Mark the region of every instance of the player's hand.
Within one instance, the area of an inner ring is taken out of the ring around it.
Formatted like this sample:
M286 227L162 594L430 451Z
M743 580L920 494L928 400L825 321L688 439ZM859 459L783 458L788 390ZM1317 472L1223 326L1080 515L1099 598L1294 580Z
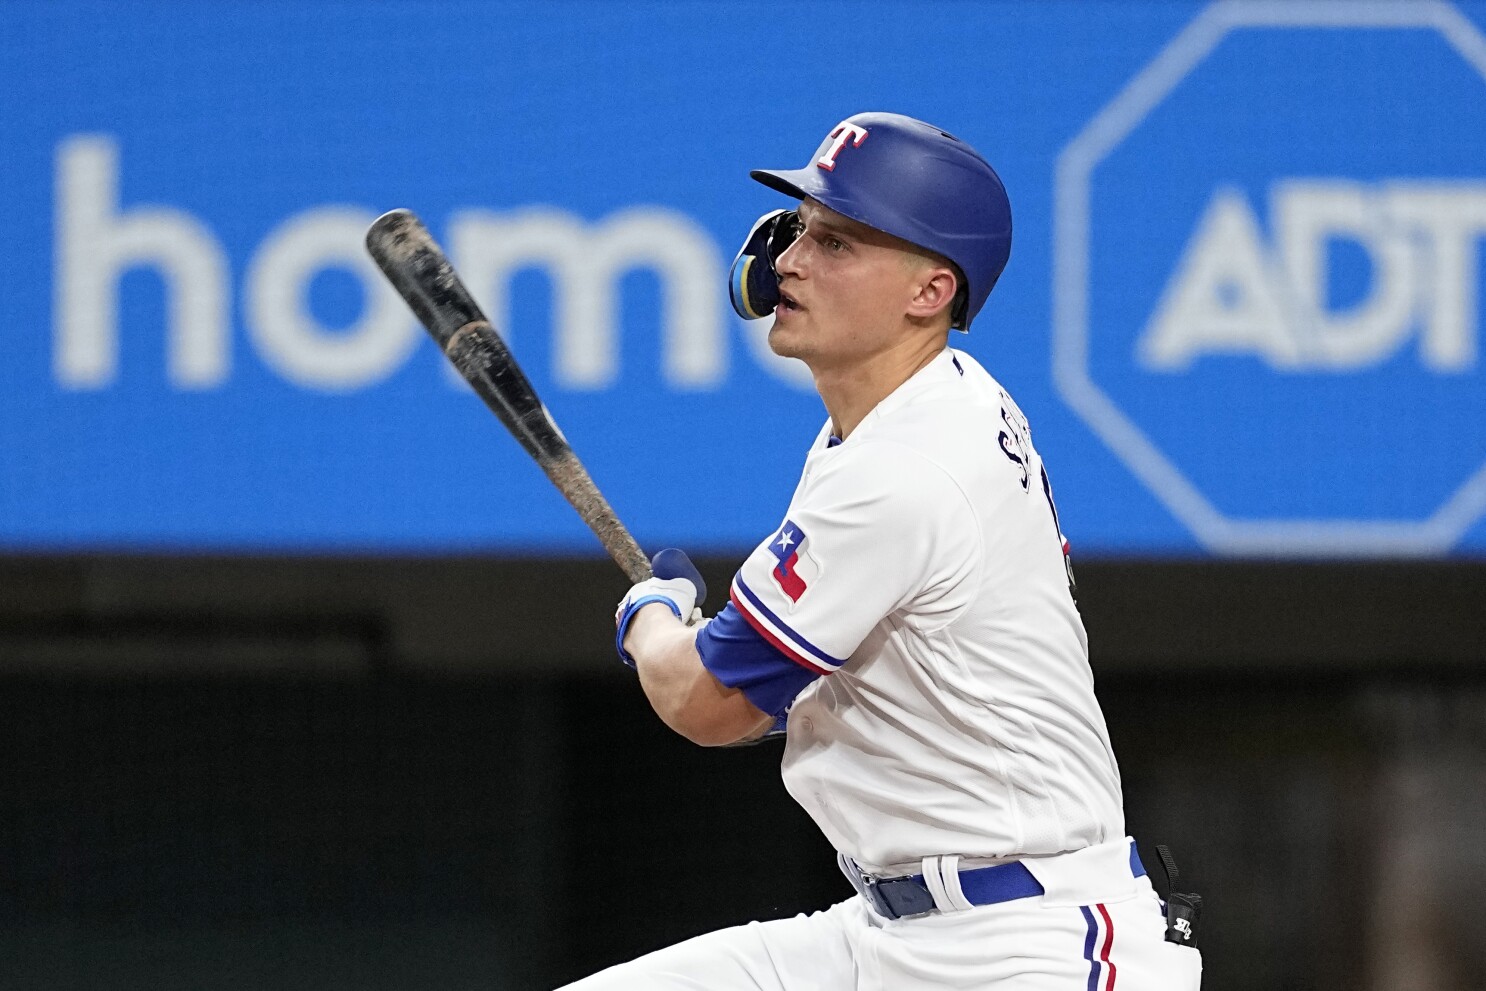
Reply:
M668 606L677 617L690 626L701 619L699 605L706 597L706 586L700 574L684 552L672 547L657 553L652 559L653 577L633 586L620 601L616 611L616 647L622 661L633 668L636 664L623 645L632 619L641 608L652 603L662 603Z

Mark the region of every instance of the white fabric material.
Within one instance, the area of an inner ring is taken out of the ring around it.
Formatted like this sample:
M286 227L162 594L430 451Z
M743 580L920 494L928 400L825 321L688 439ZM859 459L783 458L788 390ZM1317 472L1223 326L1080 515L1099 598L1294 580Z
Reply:
M678 616L689 623L695 619L697 588L690 580L681 577L666 579L652 577L633 586L620 601L616 609L616 620L622 615L630 603L652 596L658 596L672 603Z
M972 863L1062 853L1114 840L1125 835L1119 774L1093 688L1085 632L1068 588L1063 542L1025 418L1005 390L969 356L947 349L883 401L840 446L828 447L829 423L816 440L780 530L750 555L733 583L732 601L762 634L805 665L831 675L811 683L793 704L782 765L786 786L835 846L873 874L917 873L925 856L960 855Z
M964 911L887 922L874 915L857 896L822 912L716 931L609 969L568 986L566 991L998 991L1087 991L1092 977L1099 991L1113 983L1115 991L1200 991L1201 957L1197 949L1164 942L1164 919L1156 896L1146 879L1138 880L1136 895L1111 905L1049 906L1039 896Z
M1134 897L1141 888L1150 884L1147 880L1133 878L1130 862L1130 842L1101 844L1071 853L1049 858L1028 857L1022 859L1022 863L1044 888L1043 903L1048 906L1064 906L1119 902Z

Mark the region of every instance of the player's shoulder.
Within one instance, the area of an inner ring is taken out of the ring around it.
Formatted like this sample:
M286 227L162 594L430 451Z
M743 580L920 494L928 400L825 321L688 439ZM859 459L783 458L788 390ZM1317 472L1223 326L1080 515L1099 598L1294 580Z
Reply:
M953 474L931 448L919 442L912 432L896 429L865 431L854 434L845 442L830 450L828 458L819 463L813 474L817 482L837 492L849 502L889 499L912 502L920 498L947 494L959 485Z
M938 401L927 404L939 406L956 398L966 401L973 405L996 410L1005 405L1016 406L1008 389L989 371L969 354L951 350L951 365L964 385L959 397L953 397L946 391L933 393L929 398Z
M971 356L952 350L941 356L944 360L937 373L895 406L884 410L867 433L873 444L912 449L915 461L931 464L976 502L983 502L1010 481L1020 481L1020 473L1034 456L1028 419L1006 388Z
M911 382L912 390L881 407L872 424L872 437L904 441L923 451L965 451L972 454L988 442L994 446L1004 412L1025 423L1025 416L1004 386L968 354L947 349L928 370L934 373L920 382Z

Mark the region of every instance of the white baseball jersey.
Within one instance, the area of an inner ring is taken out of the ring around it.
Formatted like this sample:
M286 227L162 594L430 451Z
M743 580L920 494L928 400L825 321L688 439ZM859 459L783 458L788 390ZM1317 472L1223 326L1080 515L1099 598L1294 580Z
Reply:
M736 576L730 598L752 627L796 662L825 675L804 688L790 712L782 772L787 788L837 848L871 872L914 873L925 856L958 855L969 865L1000 858L1049 855L1117 840L1125 834L1119 776L1092 684L1085 633L1071 593L1065 548L1047 479L1024 417L1005 390L975 360L948 348L880 403L843 442L833 443L828 423L812 447L781 529L752 553Z

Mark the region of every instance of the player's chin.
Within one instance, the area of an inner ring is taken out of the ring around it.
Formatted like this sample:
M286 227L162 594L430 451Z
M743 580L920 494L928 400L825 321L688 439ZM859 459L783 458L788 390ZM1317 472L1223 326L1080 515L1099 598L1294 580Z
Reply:
M767 340L770 348L776 355L786 358L804 358L803 342L796 328L785 326L777 318L769 331Z

